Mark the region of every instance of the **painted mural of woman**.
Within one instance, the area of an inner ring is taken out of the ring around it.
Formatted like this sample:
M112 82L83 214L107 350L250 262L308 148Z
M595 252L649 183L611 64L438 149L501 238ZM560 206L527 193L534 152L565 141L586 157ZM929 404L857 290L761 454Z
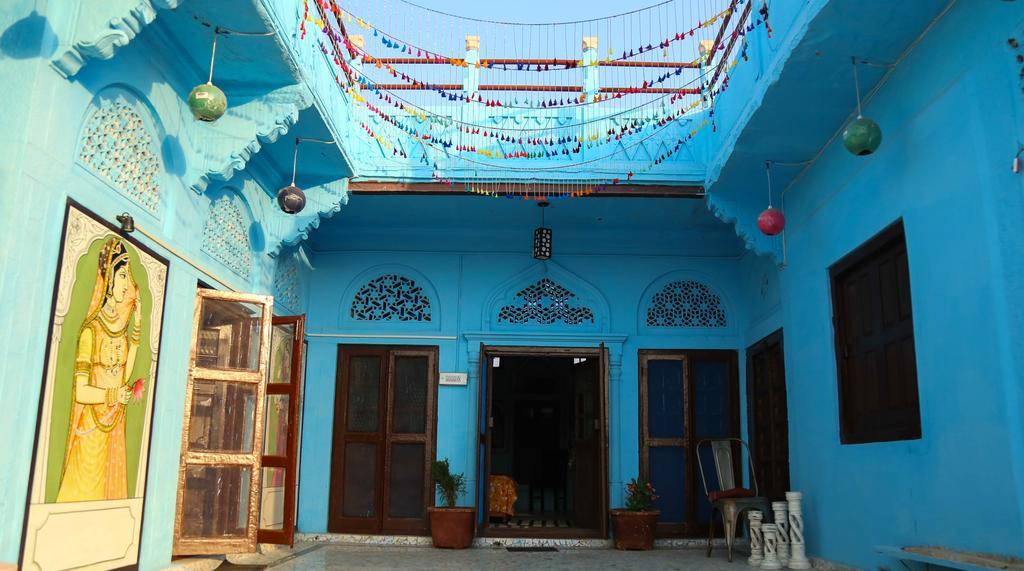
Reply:
M128 497L125 425L127 405L133 397L137 400L141 396L143 381L130 382L140 342L142 309L140 305L139 288L132 274L128 250L122 239L110 237L99 253L95 283L84 323L78 335L74 362L71 415L65 456L56 502L122 499Z

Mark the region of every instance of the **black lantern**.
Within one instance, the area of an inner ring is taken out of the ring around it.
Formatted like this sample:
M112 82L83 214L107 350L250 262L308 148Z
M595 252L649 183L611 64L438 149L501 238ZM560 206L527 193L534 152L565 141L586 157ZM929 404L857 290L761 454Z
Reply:
M544 209L550 205L547 201L541 201L538 205L542 210L542 218L541 227L535 229L533 241L533 258L540 260L547 260L551 258L552 252L552 230L544 226Z

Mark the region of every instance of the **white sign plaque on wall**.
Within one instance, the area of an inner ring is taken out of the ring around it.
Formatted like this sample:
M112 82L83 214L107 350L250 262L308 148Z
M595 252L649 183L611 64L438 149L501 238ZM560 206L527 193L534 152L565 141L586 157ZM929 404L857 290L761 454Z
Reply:
M440 373L439 385L462 386L466 386L468 383L468 377L466 373Z

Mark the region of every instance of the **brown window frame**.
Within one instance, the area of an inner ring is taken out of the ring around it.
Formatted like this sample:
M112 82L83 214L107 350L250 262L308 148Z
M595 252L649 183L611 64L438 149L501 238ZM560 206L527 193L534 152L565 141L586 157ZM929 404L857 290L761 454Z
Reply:
M916 346L913 330L913 314L910 286L911 281L903 221L899 219L843 257L829 268L838 387L838 409L841 444L861 444L921 439L922 435L920 404L916 365ZM874 343L878 343L877 338L901 334L905 340L909 332L910 348L909 370L896 370L896 381L890 379L891 367L879 367L875 370L884 373L886 386L892 387L894 383L900 383L900 392L910 397L902 407L885 410L881 405L885 403L877 399L872 403L865 403L865 399L856 397L858 389L868 391L856 384L849 369L850 359L880 349L872 345L858 349L846 336L850 318L844 286L856 275L866 272L877 274L879 268L886 260L899 259L901 254L905 268L897 268L896 280L900 269L906 271L905 300L899 299L898 304L905 301L907 316L887 326L882 322L883 292L881 278L877 282L877 289L872 290L870 301L877 301L877 305L869 307L872 312L869 317L878 317L876 324L883 333L876 333ZM882 426L866 427L857 425L866 415L899 420Z

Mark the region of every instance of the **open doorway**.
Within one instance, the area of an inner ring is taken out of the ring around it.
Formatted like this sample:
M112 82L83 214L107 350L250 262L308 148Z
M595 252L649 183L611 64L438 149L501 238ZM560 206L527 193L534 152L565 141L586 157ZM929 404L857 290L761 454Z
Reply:
M488 354L488 404L486 510L484 529L489 535L515 535L569 537L599 537L604 535L605 506L604 417L601 385L602 373L600 354L591 349L575 353L561 350L557 352L535 352L519 354Z

